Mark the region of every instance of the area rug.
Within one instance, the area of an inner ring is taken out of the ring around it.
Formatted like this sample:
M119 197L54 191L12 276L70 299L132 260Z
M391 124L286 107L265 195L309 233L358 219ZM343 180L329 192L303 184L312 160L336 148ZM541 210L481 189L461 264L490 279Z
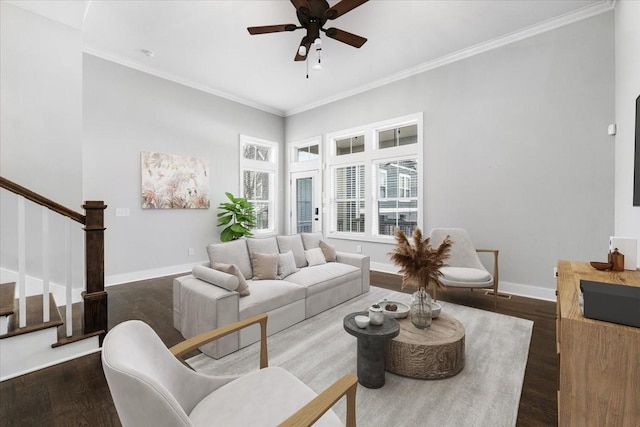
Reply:
M379 389L368 389L359 385L356 394L357 425L361 427L394 426L402 427L417 426L493 426L515 426L533 325L531 321L440 301L443 311L452 315L464 325L466 331L465 368L457 375L448 379L434 380L422 380L403 377L387 372L385 385ZM384 299L409 303L410 295L372 287L371 291L284 330L268 338L269 366L281 366L295 375L315 391L320 392L346 373L356 374L356 338L346 333L343 328L343 317L349 313L362 310L369 305ZM202 354L191 358L187 361L196 371L216 375L242 374L259 368L259 344L255 343L219 360L212 359ZM345 398L334 406L335 413L345 421Z

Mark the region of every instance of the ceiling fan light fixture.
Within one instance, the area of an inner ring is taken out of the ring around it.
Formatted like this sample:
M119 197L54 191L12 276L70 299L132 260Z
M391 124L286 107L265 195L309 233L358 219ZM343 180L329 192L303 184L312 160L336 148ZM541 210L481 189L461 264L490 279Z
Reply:
M322 45L322 41L319 37L314 40L314 46L319 47Z
M307 52L306 46L302 45L300 45L298 50L298 54L303 57L306 56Z
M313 65L312 69L316 71L318 71L322 70L322 66L320 62L321 61L317 61L319 62L314 65Z

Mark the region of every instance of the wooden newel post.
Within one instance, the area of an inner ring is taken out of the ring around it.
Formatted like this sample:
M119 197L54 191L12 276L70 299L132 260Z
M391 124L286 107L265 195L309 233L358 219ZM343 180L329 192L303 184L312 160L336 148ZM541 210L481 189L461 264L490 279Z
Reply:
M104 211L107 207L103 201L86 201L83 206L86 215L85 228L85 259L86 291L82 293L84 301L83 328L85 334L100 331L105 331L101 336L100 343L107 331L107 294L104 289Z

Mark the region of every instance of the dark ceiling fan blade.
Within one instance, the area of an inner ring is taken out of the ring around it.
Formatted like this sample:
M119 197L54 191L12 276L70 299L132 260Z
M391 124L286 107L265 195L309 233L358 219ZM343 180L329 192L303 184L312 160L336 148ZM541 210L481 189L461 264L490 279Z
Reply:
M324 31L328 38L329 37L347 44L357 48L360 48L367 40L366 38L350 33L346 31L335 28L330 28Z
M328 19L335 19L359 6L367 2L369 0L342 0L336 4L325 12L325 17Z
M299 47L294 60L297 61L302 61L306 60L307 56L308 56L311 44L310 40L306 35L302 40L300 44L300 46L305 46L306 51L306 55L300 55L299 51L300 47Z
M291 2L298 11L301 8L306 8L307 10L309 9L308 4L306 0L291 0Z
M272 25L266 26L248 27L247 29L249 33L253 35L270 33L288 31L294 31L299 27L294 24L286 24L282 25Z

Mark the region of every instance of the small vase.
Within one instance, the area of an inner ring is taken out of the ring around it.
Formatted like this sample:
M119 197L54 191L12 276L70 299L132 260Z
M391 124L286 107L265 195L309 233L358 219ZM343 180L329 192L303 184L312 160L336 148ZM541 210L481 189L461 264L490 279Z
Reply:
M384 321L384 315L383 311L381 307L373 307L373 306L369 308L369 315L370 323L373 325L381 325Z
M415 327L422 329L426 329L430 327L432 322L432 298L424 289L420 289L412 295L412 301L410 311L411 320Z

